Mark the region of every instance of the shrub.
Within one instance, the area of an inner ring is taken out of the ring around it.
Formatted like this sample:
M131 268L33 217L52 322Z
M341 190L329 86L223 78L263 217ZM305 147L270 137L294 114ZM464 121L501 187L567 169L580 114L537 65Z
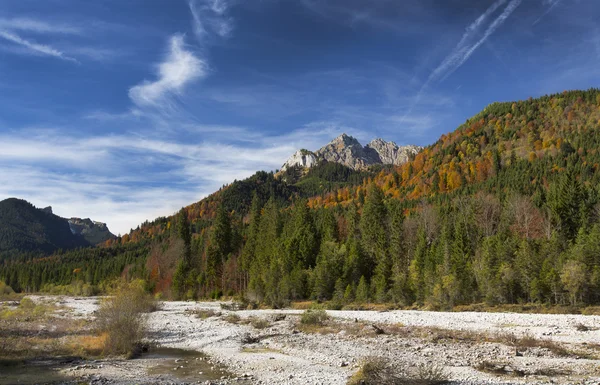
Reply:
M14 290L9 286L5 284L5 282L0 281L0 296L3 295L9 295L14 294Z
M24 297L20 302L19 307L23 309L26 309L30 310L35 308L36 306L33 300L28 297Z
M251 320L251 324L254 328L259 329L264 329L270 326L270 323L266 320L262 318L254 318Z
M364 359L359 370L349 380L347 384L350 385L389 385L400 384L400 378L395 373L393 369L385 359L378 357L369 357Z
M106 333L106 337L104 345L104 354L124 354L130 357L134 356L140 346L146 332L146 318L145 313L155 310L157 306L156 301L138 285L134 284L130 284L122 287L115 295L104 300L101 304L97 317L97 328L100 333Z
M425 382L429 384L441 384L445 383L448 379L448 374L444 366L435 364L420 364L417 368L417 375L418 379Z
M313 310L309 309L302 314L300 322L305 325L324 325L330 318L326 311L321 309L317 310Z
M575 329L578 331L582 332L586 332L591 330L591 328L586 325L582 323L579 323L575 325Z
M226 322L234 324L238 324L241 320L241 319L237 314L231 313L229 314L228 314L223 318Z
M219 316L222 314L219 312L217 312L211 309L200 309L193 312L196 316L197 318L201 319L205 319L217 316Z

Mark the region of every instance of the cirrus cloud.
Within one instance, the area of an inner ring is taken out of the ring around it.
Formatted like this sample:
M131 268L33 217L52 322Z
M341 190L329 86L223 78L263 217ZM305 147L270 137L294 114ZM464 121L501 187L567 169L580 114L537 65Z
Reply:
M139 107L156 106L163 103L168 103L169 96L180 94L186 86L198 79L206 76L208 68L206 61L195 56L190 50L186 49L183 35L176 35L171 37L169 46L170 50L164 62L158 64L158 70L157 79L153 81L145 81L141 84L132 87L129 91L129 96L134 103Z

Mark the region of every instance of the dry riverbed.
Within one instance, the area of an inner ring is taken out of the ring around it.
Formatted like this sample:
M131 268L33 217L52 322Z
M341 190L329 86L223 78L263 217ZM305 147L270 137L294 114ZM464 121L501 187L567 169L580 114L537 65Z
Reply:
M418 380L441 375L454 384L596 384L600 382L600 316L497 313L456 313L409 311L327 311L332 318L321 325L306 325L299 322L302 311L290 310L223 310L220 303L165 302L160 310L149 315L150 341L160 347L139 359L87 361L29 363L29 374L41 373L42 377L57 383L80 381L91 384L168 383L261 384L345 384L350 376L358 370L366 357L384 358L394 370L407 378ZM65 310L63 316L76 321L93 319L98 303L96 298L62 298L54 298ZM11 383L20 374L13 369L0 374L0 383ZM36 301L49 299L37 296Z

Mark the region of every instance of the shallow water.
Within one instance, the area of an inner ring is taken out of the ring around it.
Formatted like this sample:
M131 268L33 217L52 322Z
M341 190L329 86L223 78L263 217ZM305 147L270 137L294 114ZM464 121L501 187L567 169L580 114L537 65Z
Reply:
M143 353L140 357L126 362L131 369L146 372L153 382L159 383L169 378L176 381L193 382L229 378L233 376L219 365L214 365L207 361L208 356L200 352L188 350L161 347L151 349L147 353ZM73 367L73 362L65 359L46 359L48 360L9 361L0 361L0 385L21 385L78 383L77 378L63 374L62 371ZM106 378L119 381L124 379L114 378L114 371L111 375L106 372ZM105 377L102 369L98 369L94 374L101 377ZM78 360L79 365L87 363Z
M169 375L181 380L190 381L216 380L222 377L229 377L232 375L223 368L213 365L207 361L207 356L202 353L195 351L181 349L167 348L155 348L142 355L139 359L150 360L148 370L148 375Z
M0 362L0 384L4 385L21 384L27 385L40 384L62 383L70 379L58 371L64 367L67 363L54 360L40 360L38 361L20 361Z

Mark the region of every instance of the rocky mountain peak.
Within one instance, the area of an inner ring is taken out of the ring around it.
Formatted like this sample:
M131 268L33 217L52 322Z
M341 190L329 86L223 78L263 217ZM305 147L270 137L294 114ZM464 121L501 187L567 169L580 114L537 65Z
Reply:
M386 164L399 165L408 161L410 157L420 151L422 147L416 146L399 146L393 142L388 142L380 138L374 139L370 143L363 147L357 139L345 133L343 133L314 153L307 150L299 150L295 153L286 161L282 167L283 171L292 166L299 166L305 168L313 167L323 160L329 162L339 163L356 170L363 169L376 164Z
M357 145L362 147L358 141L358 140L353 137L346 134L347 133L342 133L342 134L332 140L329 144L334 144L348 146L355 146Z
M284 171L291 167L296 167L309 168L315 166L317 163L317 156L311 151L304 149L300 149L293 154L284 164L280 170Z
M74 217L68 220L69 226L72 233L76 235L81 235L87 241L92 244L98 244L110 239L115 238L115 235L111 233L105 223L94 221L88 218L83 219Z

